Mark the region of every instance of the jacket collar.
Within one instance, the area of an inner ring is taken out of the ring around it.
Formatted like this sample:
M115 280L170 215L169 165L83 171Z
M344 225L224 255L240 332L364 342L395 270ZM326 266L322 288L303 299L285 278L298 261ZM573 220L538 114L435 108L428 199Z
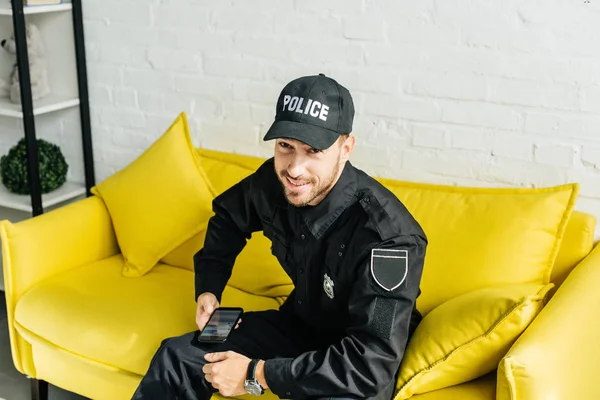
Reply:
M357 201L357 172L354 166L348 161L345 165L340 177L334 186L322 201L315 206L306 206L299 210L304 221L312 234L316 239L320 239L323 235L333 224L342 213L346 209Z

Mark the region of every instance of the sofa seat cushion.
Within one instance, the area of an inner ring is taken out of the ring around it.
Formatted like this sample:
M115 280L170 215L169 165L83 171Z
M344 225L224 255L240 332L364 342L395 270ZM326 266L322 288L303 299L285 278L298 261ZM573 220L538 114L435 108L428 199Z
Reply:
M180 335L197 329L195 322L194 280L192 272L183 269L159 264L143 277L129 278L121 276L123 258L120 254L94 263L76 268L50 278L35 286L18 301L15 312L15 320L24 328L58 347L85 358L141 375L145 373L152 357L164 338ZM279 308L279 303L274 299L252 295L227 286L223 298L223 305L241 305L246 311Z
M413 396L411 400L496 400L496 373L493 372L475 380L458 385Z
M256 399L256 397L252 395L248 394L239 396L231 397L225 397L219 394L220 393L215 393L211 398L211 400L220 400L233 399L231 398L242 400L251 400ZM276 400L280 399L277 395L273 394L269 389L267 389L264 394L260 396L260 400Z
M477 379L458 385L413 396L411 400L496 400L496 374L495 371ZM262 400L274 400L279 398L267 389L264 395L259 398ZM251 400L256 397L249 395L237 396L234 399L247 400ZM223 400L227 398L215 393L210 400Z

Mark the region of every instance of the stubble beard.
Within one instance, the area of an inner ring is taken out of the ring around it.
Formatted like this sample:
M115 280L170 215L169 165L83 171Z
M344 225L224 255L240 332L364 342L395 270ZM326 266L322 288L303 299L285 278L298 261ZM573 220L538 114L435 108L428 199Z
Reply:
M286 199L290 205L298 208L307 206L315 200L326 195L331 189L340 169L339 163L336 163L335 168L331 175L327 178L323 184L318 187L314 187L307 197L309 199L300 203L292 201L298 197L296 194L287 187L286 177L289 176L285 170L280 171L277 175L280 182L283 188ZM314 180L311 179L308 183L314 186Z

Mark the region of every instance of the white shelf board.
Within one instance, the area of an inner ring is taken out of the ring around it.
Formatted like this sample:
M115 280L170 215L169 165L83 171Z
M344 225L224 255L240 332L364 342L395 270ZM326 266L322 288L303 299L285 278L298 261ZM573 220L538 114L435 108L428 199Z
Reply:
M85 184L79 183L67 182L59 188L49 193L42 195L42 204L43 208L49 207L85 194L86 193ZM29 212L32 212L31 201L30 195L20 195L9 192L7 188L2 184L0 182L0 206L13 209Z
M66 11L72 10L72 3L66 3L64 4L40 5L36 5L24 6L24 14L27 15L47 13L55 12ZM11 3L0 5L0 15L12 16L12 12Z
M55 111L78 106L80 102L78 98L56 95L51 94L36 101L34 101L34 115L39 115ZM21 109L21 105L13 103L8 97L2 97L0 100L0 115L10 117L23 118L23 114Z

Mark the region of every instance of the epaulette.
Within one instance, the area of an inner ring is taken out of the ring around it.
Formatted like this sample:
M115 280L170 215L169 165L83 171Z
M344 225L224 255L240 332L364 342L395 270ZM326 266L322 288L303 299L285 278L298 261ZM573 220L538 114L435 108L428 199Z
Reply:
M384 207L371 192L358 193L358 195L360 204L368 217L368 221L365 226L370 229L378 233L382 241L399 235L398 229L392 224L393 219L388 214Z

